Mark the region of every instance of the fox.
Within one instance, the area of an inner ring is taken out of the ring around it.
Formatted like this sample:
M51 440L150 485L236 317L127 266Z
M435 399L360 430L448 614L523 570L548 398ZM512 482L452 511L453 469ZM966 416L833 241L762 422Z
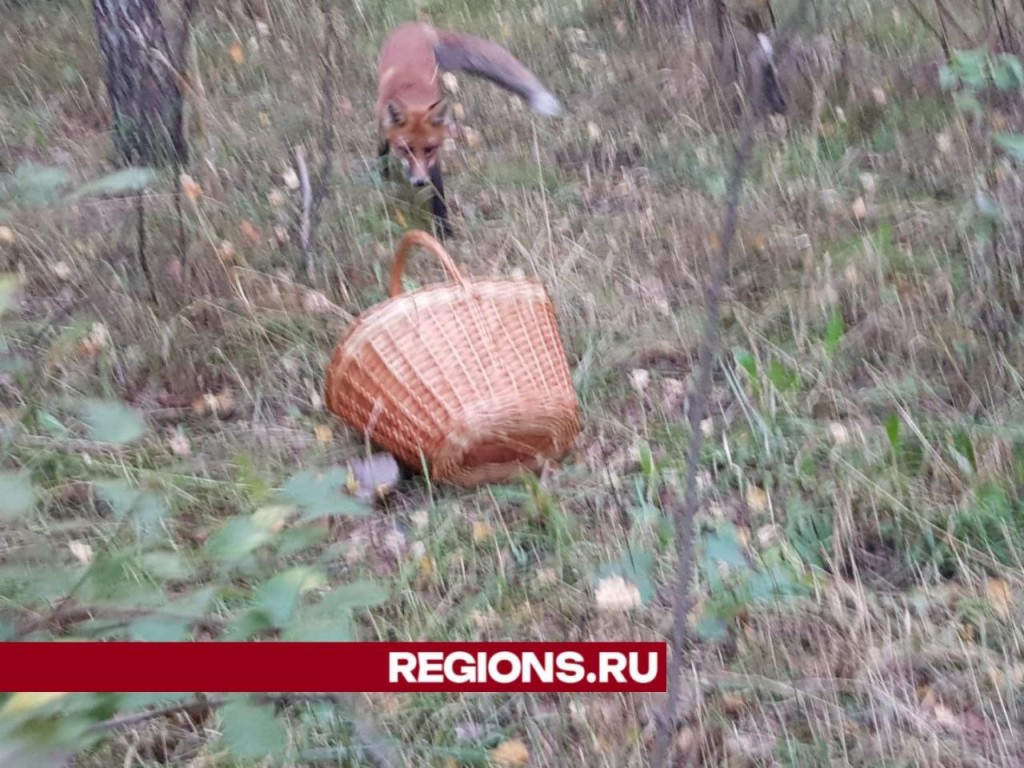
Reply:
M453 235L443 184L441 154L445 141L451 134L453 110L450 102L441 89L440 72L465 73L480 77L518 96L537 114L550 117L560 115L563 108L555 95L544 86L538 77L501 45L484 38L436 28L425 22L407 22L396 26L380 48L378 58L378 93L375 112L379 127L378 159L385 161L388 156L397 158L407 181L415 187L432 187L431 212L436 231L441 239Z

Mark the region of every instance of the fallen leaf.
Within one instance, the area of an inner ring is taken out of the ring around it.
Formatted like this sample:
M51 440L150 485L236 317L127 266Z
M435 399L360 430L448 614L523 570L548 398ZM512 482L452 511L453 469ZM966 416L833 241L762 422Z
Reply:
M16 237L14 231L10 228L6 226L0 226L0 243L7 244L14 244Z
M530 755L529 751L523 742L517 739L513 739L502 743L490 751L491 761L498 766L522 766L527 765L530 759Z
M482 144L483 139L480 132L468 126L463 126L463 135L466 145L470 147L476 147Z
M472 536L474 543L480 544L487 540L492 535L492 529L485 521L473 521L472 526Z
M601 137L601 131L595 122L588 122L586 127L587 129L588 138L593 142L598 142Z
M458 81L455 75L449 72L442 73L442 81L446 90L453 94L457 94L459 91L459 86Z
M182 173L179 177L179 182L181 187L181 191L190 202L195 203L203 194L200 185L188 174Z
M300 180L295 170L289 167L282 175L282 180L286 187L291 190L297 190L300 185Z
M395 217L401 227L405 227L407 221L405 215L400 211L395 211Z
M83 565L89 565L93 562L94 553L92 547L86 542L78 540L72 540L68 542L68 548L74 558Z
M72 276L72 270L66 261L58 261L52 265L51 270L55 276L64 281L70 280Z
M722 708L727 714L734 715L738 714L746 708L747 702L741 693L735 692L722 694L721 700Z
M757 513L762 513L767 509L769 497L767 493L762 489L753 485L749 485L746 494L746 503L751 510Z
M941 704L934 706L933 712L937 723L948 730L958 730L959 723L955 714L947 707Z
M229 47L229 56L236 65L240 65L244 62L245 58L244 50L242 44L238 41L234 41Z
M239 228L241 234L251 245L256 246L262 242L262 236L258 228L253 223L248 220L243 220Z
M1011 594L1009 584L1004 580L991 578L987 580L985 590L987 599L992 608L1000 618L1005 620L1009 618L1011 611Z
M285 194L279 189L275 188L270 191L267 196L268 203L273 207L278 208L285 204L286 198Z
M289 240L289 234L286 228L282 225L275 225L274 230L273 228L275 238L279 244L286 244Z
M317 425L314 429L314 435L318 441L326 443L331 441L333 437L333 433L330 427L325 425Z
M215 248L215 252L219 260L224 263L229 263L233 261L235 256L235 247L230 241L222 240L220 244Z
M599 581L595 594L595 601L599 610L610 612L621 612L640 605L642 601L642 597L638 587L620 575L614 575L603 578Z
M854 217L859 220L864 219L867 215L866 203L862 197L857 197L851 206L851 210Z
M212 414L220 416L226 416L233 412L235 408L235 402L232 394L229 390L225 389L218 394L207 393L193 401L193 410L198 415Z
M846 445L849 441L849 433L845 426L838 422L831 422L828 427L828 432L833 441L838 445Z
M630 383L636 393L641 394L647 389L650 382L650 372L645 369L633 369L630 374Z
M191 453L191 448L189 440L180 427L179 427L172 432L168 440L168 444L171 451L175 456L182 457L188 457Z

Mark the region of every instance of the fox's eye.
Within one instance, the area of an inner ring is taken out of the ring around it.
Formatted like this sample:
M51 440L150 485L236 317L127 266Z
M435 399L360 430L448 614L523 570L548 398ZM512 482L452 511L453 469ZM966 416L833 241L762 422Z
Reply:
M425 149L425 153L429 156L434 154L437 149L437 145L428 145Z

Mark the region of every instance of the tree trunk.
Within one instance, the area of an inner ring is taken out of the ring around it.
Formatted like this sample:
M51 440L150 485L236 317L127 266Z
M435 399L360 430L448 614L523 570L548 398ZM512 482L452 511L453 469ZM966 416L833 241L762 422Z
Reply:
M188 162L188 150L183 131L183 92L175 66L176 56L170 51L157 0L93 0L93 10L101 50L105 63L107 88L112 110L115 147L123 164L158 166L169 164L180 167Z

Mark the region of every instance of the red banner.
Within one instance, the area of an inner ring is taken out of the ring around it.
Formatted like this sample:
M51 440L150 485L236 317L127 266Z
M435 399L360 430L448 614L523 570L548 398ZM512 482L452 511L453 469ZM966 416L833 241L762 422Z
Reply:
M667 644L643 642L603 642L581 643L548 642L376 643L206 642L184 643L129 642L33 642L0 644L0 689L9 691L128 692L383 692L665 692Z

